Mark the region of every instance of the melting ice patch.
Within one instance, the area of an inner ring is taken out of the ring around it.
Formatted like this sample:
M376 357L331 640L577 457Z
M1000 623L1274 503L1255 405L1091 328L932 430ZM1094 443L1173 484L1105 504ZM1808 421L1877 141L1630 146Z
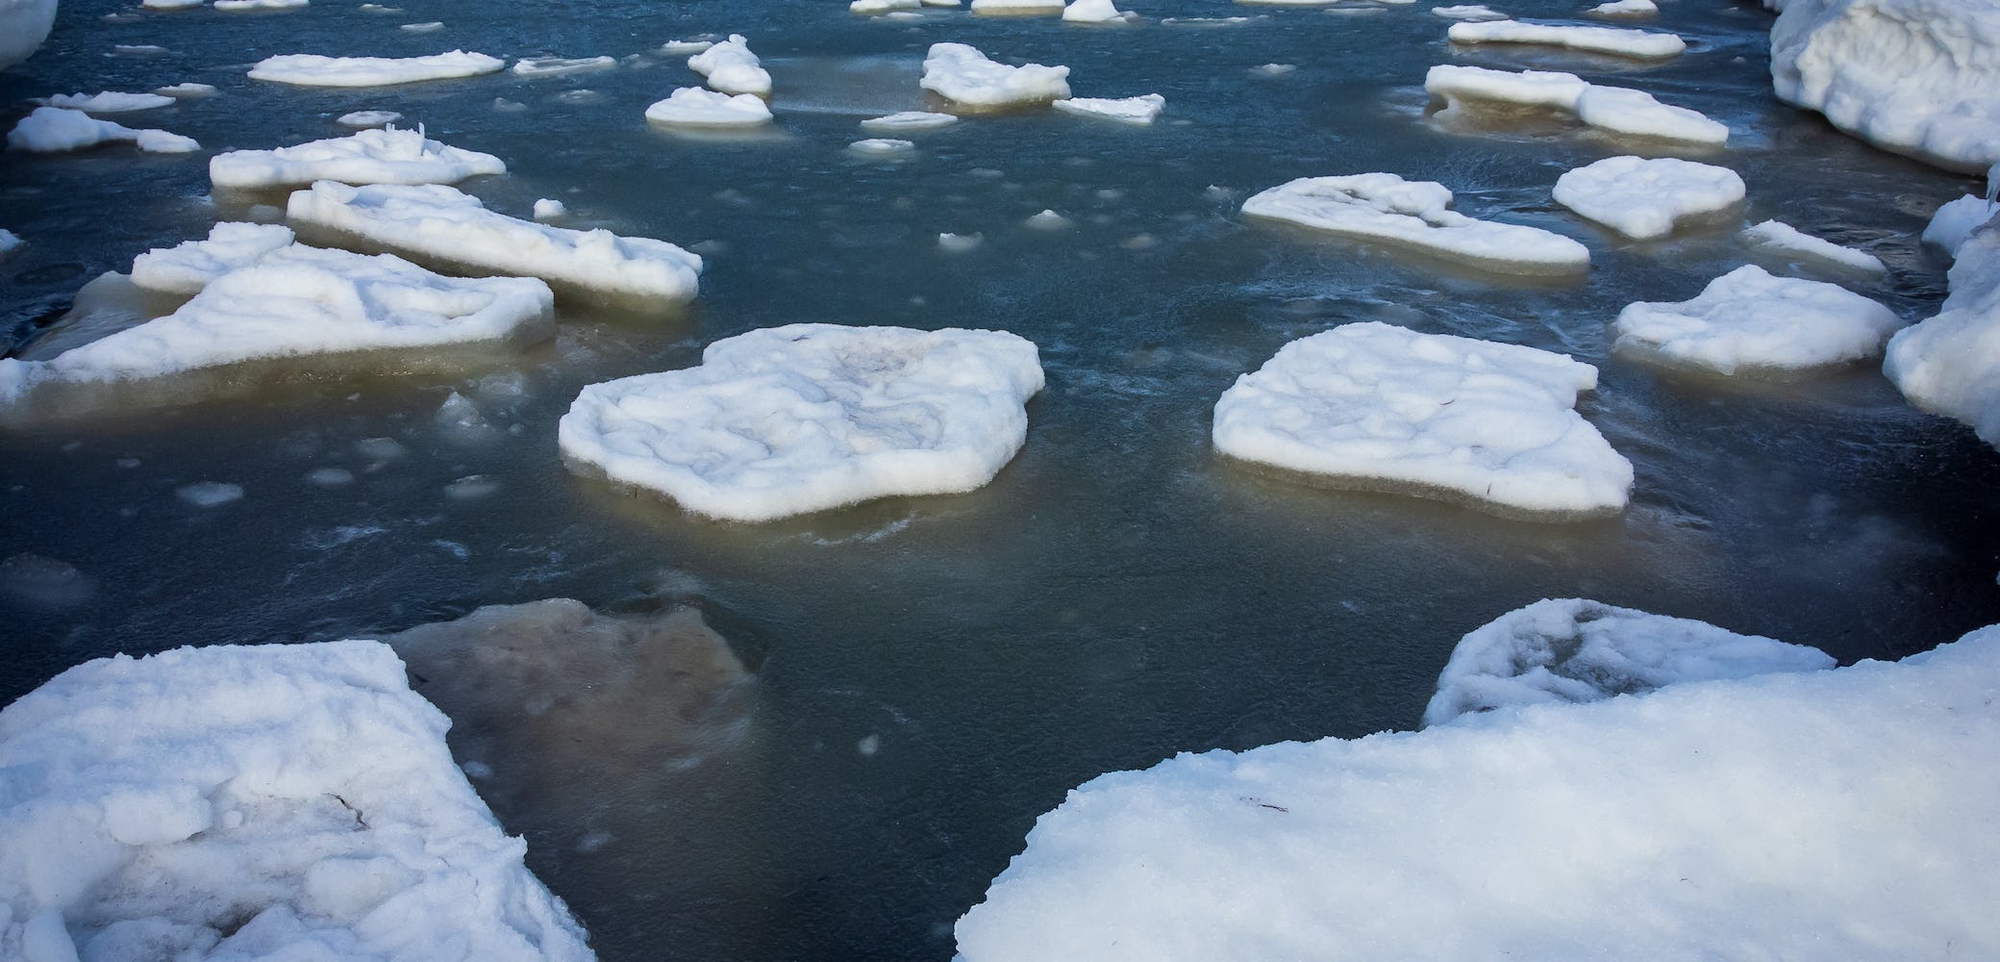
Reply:
M524 58L516 62L511 69L514 74L524 77L538 77L559 76L615 69L618 61L609 55L584 58Z
M1123 22L1134 15L1119 11L1111 0L1072 0L1063 8L1062 18L1065 22L1099 24Z
M1697 297L1683 302L1636 302L1625 307L1616 319L1614 349L1664 364L1696 368L1721 374L1795 372L1878 356L1886 339L1903 325L1900 319L1883 305L1832 283L1771 275L1760 267L1748 264L1711 281Z
M158 129L132 129L110 121L95 119L80 111L43 106L21 119L7 136L9 148L31 152L63 152L84 149L102 144L128 142L145 152L160 153L186 153L200 150L199 144L193 139Z
M408 184L451 183L475 176L505 174L505 163L493 155L458 148L425 137L421 131L390 128L362 130L346 137L321 140L270 150L243 150L224 152L210 159L210 178L215 187L248 189L309 184L323 179L355 184Z
M402 119L403 115L399 112L384 110L362 110L346 113L336 118L336 122L344 126L365 128L370 127L381 127Z
M1498 272L1545 275L1574 273L1589 268L1589 249L1571 239L1537 228L1479 220L1450 210L1452 192L1437 182L1406 181L1394 174L1380 172L1344 176L1303 178L1263 191L1243 202L1245 215L1282 220L1350 237L1412 247L1437 256Z
M1693 110L1662 104L1649 94L1633 89L1591 84L1570 73L1526 70L1513 72L1461 65L1437 65L1429 69L1425 85L1427 92L1454 107L1492 103L1557 109L1568 112L1584 124L1613 134L1664 139L1720 146L1728 139L1728 127Z
M649 105L645 113L647 120L664 124L695 127L728 128L756 127L771 122L773 116L767 104L758 96L747 93L731 95L696 87L675 89L667 98Z
M1457 22L1448 28L1447 37L1454 44L1503 43L1555 46L1579 51L1640 59L1662 59L1677 56L1685 50L1685 42L1675 34L1609 27L1541 24L1512 20Z
M961 43L937 43L930 47L925 60L920 86L956 103L972 107L998 107L1041 103L1068 97L1071 93L1066 81L1069 67L1032 64L1014 67L992 61L977 48Z
M970 7L973 14L991 16L1035 16L1060 14L1064 9L1064 0L972 0Z
M951 114L922 111L905 111L864 120L859 124L863 129L873 132L890 132L935 129L957 123L959 118Z
M1553 190L1554 199L1563 206L1634 239L1647 240L1669 236L1682 221L1728 211L1744 200L1746 189L1742 178L1730 169L1672 158L1643 159L1633 155L1607 158L1562 174Z
M331 57L316 55L283 55L267 58L253 67L247 75L253 79L303 86L346 87L380 86L476 76L501 71L506 61L487 55L456 50L441 54L409 58Z

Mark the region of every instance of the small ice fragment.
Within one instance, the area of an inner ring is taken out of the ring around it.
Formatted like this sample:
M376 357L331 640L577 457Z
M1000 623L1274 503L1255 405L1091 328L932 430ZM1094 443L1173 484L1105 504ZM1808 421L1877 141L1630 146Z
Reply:
M1528 70L1514 72L1462 65L1436 65L1426 73L1425 91L1446 101L1451 108L1497 104L1552 108L1566 111L1585 124L1619 135L1666 139L1719 146L1726 142L1729 132L1728 127L1690 109L1662 104L1649 94L1634 89L1591 84L1571 73Z
M768 105L758 96L747 93L731 95L696 87L675 89L668 98L654 103L648 107L645 114L648 120L662 124L695 127L734 128L756 127L770 122L773 118Z
M1060 14L1064 8L1063 0L972 0L970 7L972 13L979 15L994 16L1031 16Z
M957 123L959 118L951 114L921 111L907 111L863 120L860 125L863 129L872 132L892 132L912 130L934 129Z
M30 553L18 553L0 562L0 598L17 606L40 610L54 610L73 606L88 600L96 591L95 580L71 564L52 558Z
M133 142L142 152L165 153L185 153L200 150L199 144L192 139L161 130L128 128L111 121L95 119L79 111L44 106L38 108L17 123L6 138L9 148L33 152L58 152L73 151L108 143Z
M525 103L507 98L497 96L492 103L492 108L496 111L504 113L521 113L529 109Z
M707 50L715 45L715 41L706 39L690 39L669 41L663 44L660 49L665 54L676 56L686 56L700 53Z
M168 106L176 102L173 97L155 93L132 93L112 91L105 91L94 94L59 94L33 101L49 106L77 110L95 114L132 112Z
M550 198L541 198L534 202L532 212L533 218L538 221L548 221L560 219L568 213L566 206L562 201Z
M224 12L241 12L287 10L302 8L309 5L310 0L214 0L213 9Z
M853 0L849 5L849 10L854 13L868 15L878 14L901 10L914 10L921 6L920 0Z
M1662 59L1680 55L1686 48L1685 42L1675 34L1609 27L1541 24L1513 20L1463 21L1453 24L1446 33L1453 44L1503 43L1557 46L1580 51L1641 59Z
M0 255L4 255L24 245L24 240L10 230L0 228Z
M1250 68L1250 72L1254 75L1269 78L1273 78L1287 75L1296 71L1297 67L1295 64L1273 62Z
M1834 284L1798 278L1775 277L1759 267L1748 264L1713 280L1696 298L1682 302L1636 302L1622 309L1614 325L1616 351L1661 364L1690 367L1726 375L1742 373L1790 373L1878 356L1886 339L1903 325L1897 315L1879 303Z
M537 77L556 76L613 69L617 66L617 60L609 55L584 58L525 58L516 62L512 68L514 74L525 77Z
M1591 259L1587 248L1572 239L1537 228L1476 219L1451 210L1452 192L1439 183L1423 181L1411 182L1393 174L1381 172L1332 177L1302 178L1261 192L1245 201L1242 210L1248 216L1278 219L1350 237L1402 245L1492 271L1541 275L1558 275L1587 270Z
M873 155L890 155L906 153L914 150L915 144L908 140L876 138L871 138L850 143L849 149L858 153Z
M1730 169L1672 158L1645 159L1634 156L1610 157L1564 173L1554 186L1553 197L1559 204L1634 239L1647 240L1668 236L1685 220L1727 211L1743 201L1746 190L1742 178Z
M488 475L476 474L459 478L446 486L445 493L448 498L459 501L472 500L489 496L501 489L499 481Z
M442 29L446 25L441 21L408 23L400 25L399 30L411 33L431 33Z
M360 128L382 127L402 119L403 115L399 112L386 110L363 110L346 113L337 118L336 122L345 126Z
M1044 210L1028 218L1024 222L1025 226L1035 230L1053 231L1066 229L1072 225L1072 221L1051 209Z
M709 87L724 94L752 94L762 97L771 92L771 79L769 73L762 68L760 60L748 47L746 37L733 33L726 40L690 57L688 61L689 68L703 75Z
M1119 99L1095 98L1067 98L1054 101L1052 106L1061 111L1078 115L1089 116L1135 125L1150 125L1164 109L1165 98L1157 93Z
M365 459L379 462L399 459L407 455L407 450L404 445L392 438L384 437L358 439L354 446L357 455Z
M184 82L168 86L157 88L154 92L164 96L179 98L195 98L211 96L217 93L217 88L209 84L194 82Z
M1658 15L1658 7L1654 0L1610 0L1589 9L1586 13L1592 16L1608 18L1640 18Z
M993 107L1039 103L1069 97L1070 90L1066 80L1069 67L1032 64L1014 67L992 61L976 48L961 43L937 43L930 47L925 60L920 86L957 103L977 107Z
M1867 252L1833 243L1801 232L1787 224L1774 220L1767 220L1744 230L1740 235L1745 242L1761 249L1790 256L1801 257L1864 273L1879 274L1887 272L1887 268L1879 258ZM1924 240L1931 240L1927 229Z
M881 740L879 736L871 734L862 738L857 742L856 749L857 753L864 757L871 757L877 754L880 749Z
M1435 16L1446 19L1466 21L1493 20L1509 19L1507 15L1482 4L1461 4L1455 5L1433 7L1430 12Z
M948 253L965 253L975 249L983 243L983 234L978 233L966 234L960 234L946 232L938 234L939 248Z
M317 487L338 487L350 484L355 480L353 473L347 469L335 467L321 467L313 469L306 474L305 479L308 484Z
M1072 0L1063 10L1062 19L1067 22L1091 24L1120 22L1126 19L1129 15L1118 10L1114 5L1113 0Z
M238 484L210 481L202 481L175 488L175 495L184 502L199 508L211 508L237 501L244 496L244 488Z
M141 6L145 9L160 11L182 10L202 6L208 0L142 0Z

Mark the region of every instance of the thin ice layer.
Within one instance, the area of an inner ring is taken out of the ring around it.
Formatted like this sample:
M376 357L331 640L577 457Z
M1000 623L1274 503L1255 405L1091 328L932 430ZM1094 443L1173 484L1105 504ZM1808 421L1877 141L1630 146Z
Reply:
M563 457L604 473L611 481L663 493L694 513L727 520L762 521L889 496L958 493L984 486L1026 440L1025 401L1043 387L1036 345L1005 332L798 324L753 331L710 344L700 366L587 386L559 424Z
M773 116L768 106L760 97L748 93L731 95L696 87L678 88L666 98L650 105L644 114L649 121L672 125L721 128L758 126L771 122Z
M1954 418L1972 426L1981 440L2000 448L2000 229L1987 228L1976 232L1958 248L1956 260L1948 275L1950 290L1939 314L1898 333L1890 340L1883 370L1912 404L1924 410Z
M156 153L186 153L200 150L199 144L193 139L157 129L132 129L110 121L94 119L81 111L42 106L21 119L7 136L8 148L33 152L63 152L83 149L109 143L132 143L142 151Z
M748 94L763 96L770 94L772 82L769 74L761 65L761 61L748 47L746 37L733 33L726 40L690 57L687 63L692 70L703 75L709 87L720 92L733 95Z
M1448 29L1448 39L1454 43L1506 43L1556 46L1579 51L1642 59L1662 59L1677 56L1685 50L1686 44L1678 35L1623 28L1532 23L1512 20L1454 22Z
M1454 107L1469 103L1499 103L1564 110L1589 126L1620 135L1649 137L1713 145L1723 145L1729 134L1728 127L1690 109L1661 104L1649 94L1637 90L1590 84L1571 73L1526 70L1514 72L1459 65L1436 65L1426 74L1426 91Z
M346 137L321 140L270 150L239 150L218 154L210 160L210 181L219 188L249 189L310 184L321 179L356 184L408 184L453 183L473 176L505 174L506 166L497 156L455 147L425 137L421 131L391 129L365 129Z
M1732 632L1702 621L1670 617L1578 599L1543 600L1509 613L1465 635L1453 651L1424 714L1424 726L1440 725L1469 714L1527 705L1592 702L1620 695L1641 694L1684 682L1740 678L1776 672L1818 671L1834 667L1835 659L1816 648Z
M1624 307L1616 321L1614 350L1636 354L1648 360L1728 375L1755 372L1792 372L1844 363L1879 355L1884 341L1903 325L1900 319L1884 305L1832 283L1772 275L1756 265L1745 265L1711 281L1697 297L1684 302L1637 302Z
M295 238L294 231L282 225L227 222L214 225L206 239L181 243L175 247L154 249L136 256L131 273L132 283L147 289L170 294L195 295L220 276L258 261L270 253L291 246Z
M925 111L905 111L863 120L859 125L865 130L876 132L888 132L933 129L957 123L959 118L951 114Z
M930 47L925 60L920 86L957 103L975 107L993 107L1041 103L1068 97L1071 93L1066 81L1069 67L1032 64L1015 67L993 62L975 47L959 43L937 43Z
M1668 236L1684 221L1730 210L1745 199L1746 187L1740 176L1726 168L1671 158L1644 159L1633 155L1607 158L1562 174L1552 192L1557 203L1634 239L1647 240Z
M1164 109L1165 98L1157 93L1126 98L1067 98L1054 101L1051 105L1061 111L1078 115L1095 117L1135 125L1150 125Z
M331 57L316 55L283 55L270 57L256 64L247 75L254 79L304 86L335 87L367 87L469 77L501 71L506 61L487 55L456 50L441 54L409 58Z
M2000 956L1990 909L2000 899L1999 766L1986 763L2000 734L2000 629L1989 628L1902 662L1674 685L1644 696L1498 712L1429 730L1181 755L1145 771L1106 774L1076 789L1036 823L1020 853L955 928L964 962L1058 959L1257 962L1325 958L1440 960L1873 959Z
M1574 408L1579 392L1596 387L1596 368L1568 357L1527 347L1446 335L1422 334L1375 321L1346 325L1289 343L1257 372L1240 377L1215 406L1213 438L1217 451L1235 458L1329 478L1340 484L1450 499L1535 518L1613 514L1625 508L1633 478L1632 468Z
M1244 202L1245 215L1279 219L1342 235L1414 247L1434 255L1499 272L1544 275L1573 273L1587 269L1590 259L1588 249L1574 240L1537 228L1479 220L1450 210L1452 192L1440 184L1426 181L1406 181L1394 174L1380 172L1343 176L1303 178L1263 191Z
M0 711L0 873L0 957L11 959L376 959L402 962L584 960L594 957L567 909L524 867L525 842L507 836L452 760L444 738L450 720L409 690L403 664L387 646L368 640L316 644L182 648L137 660L121 655L74 667Z
M641 237L622 237L604 229L582 231L540 224L486 210L478 199L443 185L376 185L357 187L322 181L290 195L286 216L294 223L331 230L414 257L448 263L471 272L537 277L559 285L610 295L682 304L696 296L702 258L665 241Z
M1815 261L1862 273L1882 274L1887 272L1887 267L1875 255L1806 234L1778 220L1766 220L1744 230L1740 236L1746 243L1766 251Z

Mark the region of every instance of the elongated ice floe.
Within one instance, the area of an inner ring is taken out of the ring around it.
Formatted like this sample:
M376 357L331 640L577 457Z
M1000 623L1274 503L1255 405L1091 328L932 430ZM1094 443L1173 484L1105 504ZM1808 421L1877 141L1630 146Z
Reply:
M762 521L889 496L958 493L984 486L1014 456L1026 438L1025 402L1044 385L1036 345L1006 332L796 324L738 335L710 344L699 367L616 380L586 387L559 424L563 457L617 483L665 494L691 512L720 519Z
M519 76L528 77L558 76L614 69L617 65L617 60L609 55L583 58L523 58L513 65L511 72Z
M1911 403L1924 410L1953 418L1972 426L1980 439L2000 448L2000 229L1990 225L1973 233L1956 251L1956 260L1948 275L1950 290L1939 314L1895 334L1888 345L1883 371Z
M21 119L6 137L9 148L31 152L66 152L112 143L132 143L141 151L155 153L188 153L201 149L196 140L162 130L129 128L111 121L95 119L80 111L43 105Z
M1656 16L1660 10L1654 0L1610 0L1587 9L1586 13L1591 16L1607 18L1643 18Z
M1041 103L1069 97L1068 67L1028 64L1017 67L994 62L976 48L965 44L948 42L931 45L925 58L920 86L956 103L972 107L998 107Z
M403 115L399 112L384 110L360 110L343 114L336 118L336 123L346 126L359 128L382 127L402 119Z
M526 869L524 841L507 836L454 761L445 739L448 719L409 689L404 666L388 646L370 640L312 644L181 648L137 660L121 655L74 667L0 711L0 771L7 772L0 817L0 957L25 960L271 958L424 959L442 962L583 962L594 957L567 908Z
M1879 355L1885 340L1903 325L1895 313L1875 301L1832 283L1771 275L1762 268L1747 264L1711 281L1697 297L1683 302L1636 302L1622 309L1614 324L1614 350L1657 363L1706 370L1725 375L1758 373L1781 374L1846 363Z
M1568 357L1532 348L1447 335L1427 335L1374 321L1346 325L1289 343L1258 371L1240 377L1215 405L1213 439L1216 449L1231 457L1321 478L1338 486L1412 494L1467 503L1504 514L1551 519L1611 515L1625 508L1633 478L1632 468L1574 408L1579 392L1596 387L1596 368Z
M989 16L1032 16L1060 14L1064 8L1064 0L972 0L970 9L974 14Z
M1678 35L1614 27L1543 24L1511 20L1456 22L1448 28L1447 37L1452 43L1505 43L1556 46L1580 51L1641 59L1662 59L1679 55L1685 50L1685 43Z
M1562 174L1553 190L1554 199L1563 206L1634 239L1647 240L1668 236L1683 221L1728 211L1743 201L1747 190L1740 176L1726 168L1671 158L1644 159L1632 155L1607 158Z
M645 237L622 237L605 230L580 231L540 224L486 210L478 199L443 185L354 187L322 181L291 195L285 212L292 223L327 230L414 257L468 271L541 278L563 288L624 299L680 304L696 296L702 258L668 242Z
M1577 241L1537 228L1480 220L1451 211L1452 192L1436 182L1406 181L1394 174L1380 172L1343 176L1302 178L1255 194L1242 205L1246 215L1283 220L1355 238L1387 242L1497 272L1543 275L1569 274L1589 268L1589 250Z
M131 281L140 287L169 294L194 295L223 275L254 263L273 252L291 246L295 239L294 231L281 225L232 222L215 224L206 239L185 242L175 247L154 249L137 256L132 264Z
M1459 4L1431 8L1431 14L1444 19L1470 21L1511 19L1506 15L1482 4Z
M111 91L106 91L93 94L58 94L35 101L50 106L82 111L95 114L131 112L169 106L177 102L173 97L155 93L135 93Z
M1662 104L1649 94L1633 89L1590 84L1573 74L1527 70L1514 72L1459 65L1432 66L1426 75L1425 91L1454 107L1492 103L1551 108L1568 112L1587 125L1615 134L1666 139L1712 145L1725 144L1729 134L1728 127L1690 109Z
M383 183L394 184L454 183L474 176L505 174L505 163L493 155L457 148L426 137L421 131L390 129L365 129L346 137L328 139L269 150L239 150L219 154L210 159L210 178L217 188L248 189L302 185L321 180L335 180L355 184Z
M848 7L851 12L868 15L921 9L921 0L852 0Z
M1776 220L1766 220L1743 230L1740 236L1746 243L1765 252L1803 259L1863 274L1887 273L1887 266L1873 254L1806 234L1787 224Z
M2000 629L1989 628L1899 662L1675 684L1641 696L1500 710L1427 730L1181 755L1146 770L1105 774L1073 790L1027 834L1026 845L956 926L957 953L965 962L1358 959L1692 959L1725 958L1877 959L2000 955L2000 931L1986 921L2000 893L2000 835L1987 830L2000 813L2000 767L1981 763L2000 734Z
M222 12L251 12L300 9L310 5L310 0L214 0L212 5L215 10Z
M1062 19L1067 22L1099 24L1121 22L1127 19L1130 15L1117 9L1112 0L1072 0L1063 8Z
M1127 98L1066 98L1052 102L1052 106L1061 111L1078 115L1095 117L1135 125L1150 125L1164 109L1165 97L1156 93Z
M747 93L732 95L697 87L675 89L668 98L652 103L644 114L648 120L664 124L696 127L729 128L755 127L771 122L773 115L764 100L754 94Z
M338 87L368 87L469 77L498 72L505 67L505 61L488 55L458 50L435 55L407 58L354 57L331 57L316 55L283 55L266 58L248 72L250 78L301 86Z
M772 83L769 73L761 66L760 58L750 51L746 38L738 34L732 34L726 40L690 57L688 61L689 68L702 75L710 88L728 95L749 94L764 96L770 94Z
M933 129L957 123L960 119L953 114L923 111L906 111L867 119L860 122L862 129L874 132L889 132Z

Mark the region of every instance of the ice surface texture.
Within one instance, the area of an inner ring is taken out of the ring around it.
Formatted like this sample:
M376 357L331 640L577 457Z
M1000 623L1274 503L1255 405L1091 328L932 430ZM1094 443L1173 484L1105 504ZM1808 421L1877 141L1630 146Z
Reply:
M1025 401L1043 387L1036 345L1006 332L797 324L749 332L710 344L699 367L620 379L586 387L559 425L562 455L616 482L666 494L690 511L719 519L762 521L889 496L958 493L984 486L1026 440Z
M1425 83L1427 92L1455 107L1468 102L1495 102L1560 109L1575 115L1582 123L1615 134L1666 139L1719 146L1728 140L1728 127L1690 109L1661 104L1650 95L1639 90L1590 84L1570 73L1534 71L1510 72L1470 66L1440 65L1430 68Z
M591 959L581 928L523 864L524 841L506 836L453 761L444 737L450 721L407 688L404 666L386 645L344 641L290 646L184 648L137 660L121 656L73 667L0 713L0 958L33 960L207 958L379 959L412 962Z
M1884 372L1913 404L1924 410L1951 417L1971 425L1983 441L2000 448L2000 230L1991 225L1975 233L1957 249L1957 258L1948 275L1950 291L1939 314L1902 331L1892 338L1886 352Z
M1553 189L1554 199L1565 207L1634 239L1649 240L1669 236L1682 221L1730 210L1745 199L1746 187L1740 176L1730 169L1672 158L1643 159L1632 155L1607 158L1563 174Z
M1679 55L1685 50L1685 43L1678 35L1622 28L1530 23L1511 19L1453 23L1446 34L1452 43L1509 43L1557 46L1584 52L1612 55L1638 59L1662 59Z
M1255 194L1242 205L1246 215L1278 219L1355 238L1388 242L1496 272L1542 275L1570 274L1588 269L1590 258L1588 249L1574 240L1537 228L1480 220L1451 211L1452 192L1436 182L1407 181L1391 173L1368 173L1356 175L1302 178Z
M973 46L957 43L936 43L929 48L924 64L920 86L956 103L972 107L996 107L1041 103L1071 96L1067 80L1069 67L1032 64L1015 67L994 62Z
M1832 283L1775 276L1751 264L1714 279L1696 298L1682 302L1636 302L1622 309L1615 323L1615 349L1665 364L1706 370L1721 374L1793 372L1877 356L1887 338L1903 325L1900 319L1883 305Z
M721 128L759 126L771 122L773 116L767 104L758 96L747 93L731 95L696 87L675 89L666 99L655 102L647 108L645 115L649 121L672 125Z
M768 72L763 69L759 58L748 49L747 40L741 35L731 35L728 39L690 57L687 66L704 76L709 87L724 94L765 96L770 93L772 81Z
M315 55L283 55L267 58L253 67L248 74L250 78L301 86L350 87L382 86L415 82L469 77L500 71L506 61L487 55L456 50L441 54L410 58L330 57Z
M193 139L157 129L132 129L110 121L95 119L80 111L44 106L38 108L17 123L7 136L8 148L33 152L65 152L111 143L127 142L135 144L141 151L157 153L185 153L200 150L199 144Z
M245 189L308 184L321 179L356 184L407 184L452 183L474 176L505 174L505 163L493 155L458 148L427 138L417 130L367 129L346 137L326 139L272 150L243 150L224 152L210 159L210 178L215 187Z
M292 245L295 239L293 230L280 225L226 222L214 226L205 240L185 242L175 247L150 250L135 257L131 274L133 283L148 289L170 294L195 295L224 274L256 262L268 254Z
M1447 335L1423 334L1374 321L1347 325L1289 343L1257 372L1240 377L1215 406L1213 438L1217 450L1231 457L1329 478L1343 485L1447 498L1526 517L1570 518L1615 513L1626 507L1634 470L1574 408L1579 391L1595 388L1596 368L1565 356L1532 348Z

